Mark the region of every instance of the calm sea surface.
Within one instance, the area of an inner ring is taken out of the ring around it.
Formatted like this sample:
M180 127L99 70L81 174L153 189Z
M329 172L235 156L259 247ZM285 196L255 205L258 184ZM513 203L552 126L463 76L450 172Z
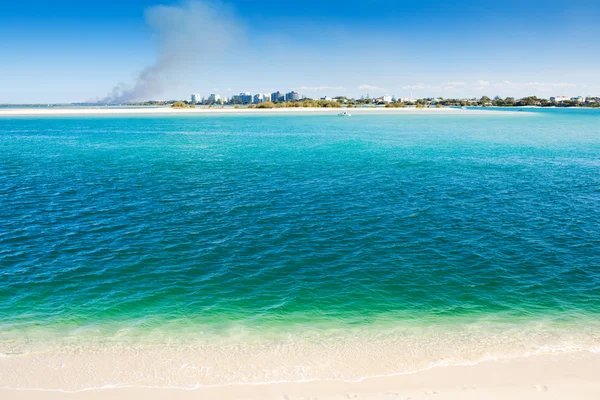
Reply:
M370 328L427 332L437 326L506 332L528 326L538 334L551 331L556 345L599 346L600 294L600 110L542 110L529 113L488 115L355 115L349 119L330 115L238 115L192 116L0 118L0 343L48 340L173 340L177 337L225 337L248 332L255 336L283 335L336 336L335 332L371 332Z

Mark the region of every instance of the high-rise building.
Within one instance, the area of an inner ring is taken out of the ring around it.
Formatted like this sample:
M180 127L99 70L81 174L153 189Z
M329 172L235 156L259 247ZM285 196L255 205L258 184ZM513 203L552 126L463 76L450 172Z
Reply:
M267 93L259 93L255 95L254 96L254 102L256 103L260 103L267 102L271 101L271 94Z
M271 96L268 94L258 93L253 96L253 103L256 104L257 104L270 101Z
M231 100L232 104L248 104L252 103L253 99L252 94L249 92L243 92L238 95L234 95Z
M276 92L271 93L271 100L272 102L276 102L285 101L285 95L278 91Z
M211 104L222 104L223 102L223 98L218 94L210 94L208 98L208 103Z
M285 101L298 101L300 98L299 93L294 91L291 91L285 94Z
M252 94L249 92L244 92L239 94L243 104L248 104L252 103Z
M234 95L232 99L234 104L248 104L252 103L252 96L250 92L243 92L238 95Z
M192 94L191 97L191 102L192 104L196 104L201 102L201 98L199 94Z

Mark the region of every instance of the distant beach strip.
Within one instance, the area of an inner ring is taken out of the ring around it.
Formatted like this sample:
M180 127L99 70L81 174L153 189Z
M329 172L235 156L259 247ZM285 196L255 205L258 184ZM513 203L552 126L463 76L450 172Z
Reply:
M221 108L205 108L201 107L191 108L151 107L23 107L21 108L0 108L0 116L73 116L96 115L162 115L166 114L173 115L196 115L229 114L275 115L288 114L329 114L336 115L342 110L358 115L367 114L392 114L405 115L414 114L435 115L439 114L444 115L499 115L524 114L524 112L516 110L501 110L444 108L417 108L411 107L399 108L370 107L345 109L333 108L284 108L262 109L225 107Z

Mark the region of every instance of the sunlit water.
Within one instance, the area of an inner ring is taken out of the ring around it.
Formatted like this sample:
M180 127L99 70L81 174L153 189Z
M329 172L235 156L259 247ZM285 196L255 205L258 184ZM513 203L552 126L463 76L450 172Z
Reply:
M77 364L77 357L135 354L156 375L156 357L139 354L177 353L179 363L197 362L195 373L168 370L173 365L165 361L163 385L175 381L186 387L202 384L313 379L356 379L369 374L408 372L432 366L553 351L600 350L600 112L593 110L544 110L527 113L492 115L355 115L350 119L329 115L221 115L217 116L0 118L0 371L0 386L31 386L18 368L31 369L31 359ZM92 375L72 388L114 383L141 384L147 381Z

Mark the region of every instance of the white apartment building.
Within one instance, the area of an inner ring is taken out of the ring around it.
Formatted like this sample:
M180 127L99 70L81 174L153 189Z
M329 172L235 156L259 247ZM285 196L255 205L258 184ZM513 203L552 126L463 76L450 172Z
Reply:
M208 98L209 105L210 104L214 104L218 103L219 104L223 104L224 100L223 99L219 94L210 94Z
M262 103L265 102L270 101L271 96L268 94L258 93L253 96L253 103L256 104Z

